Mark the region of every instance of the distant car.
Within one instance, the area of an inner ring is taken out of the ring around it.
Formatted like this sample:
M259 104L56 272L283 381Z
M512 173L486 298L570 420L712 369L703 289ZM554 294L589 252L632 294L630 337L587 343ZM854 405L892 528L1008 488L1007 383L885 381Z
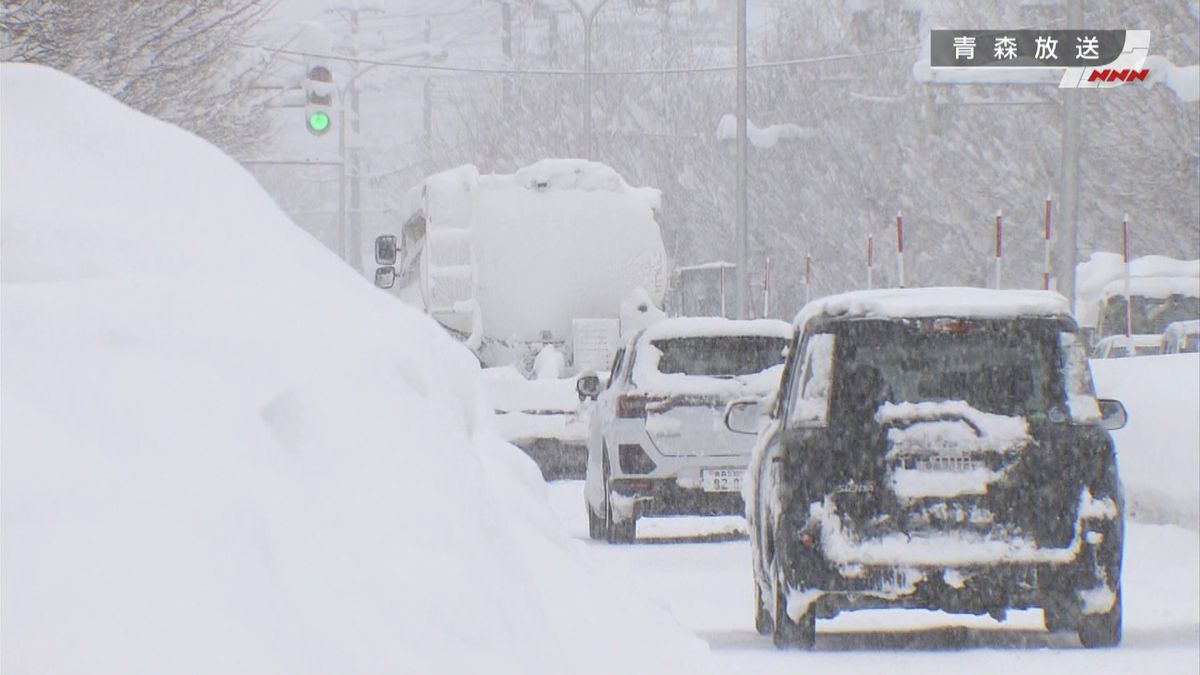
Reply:
M1121 403L1096 399L1089 367L1065 298L1051 292L968 289L903 289L852 293L812 302L801 311L777 396L765 423L754 424L754 401L731 403L725 418L730 430L760 431L747 476L746 496L755 583L756 628L781 647L813 647L817 620L847 610L890 607L919 608L1004 617L1008 609L1043 608L1047 629L1076 631L1085 647L1115 645L1120 641L1123 502L1110 430L1126 423Z
M1137 356L1155 355L1160 353L1162 336L1155 334L1135 334L1130 336L1120 335L1111 335L1103 338L1098 341L1093 351L1093 358L1101 359L1122 358Z
M502 437L520 448L536 462L546 480L583 478L586 459L586 439L588 431L586 416L581 416L574 378L527 379L511 366L482 369L484 382L494 406L496 428Z
M585 489L590 537L620 543L635 540L637 519L642 516L694 515L741 515L744 509L740 488L754 440L727 430L721 420L727 403L746 396L767 400L779 382L784 350L791 338L791 325L775 320L738 321L714 318L666 318L641 332L616 354L608 386L601 391L597 376L579 378L579 398L595 400L590 422Z
M1168 325L1161 338L1161 353L1167 354L1195 352L1200 351L1200 320L1174 322Z

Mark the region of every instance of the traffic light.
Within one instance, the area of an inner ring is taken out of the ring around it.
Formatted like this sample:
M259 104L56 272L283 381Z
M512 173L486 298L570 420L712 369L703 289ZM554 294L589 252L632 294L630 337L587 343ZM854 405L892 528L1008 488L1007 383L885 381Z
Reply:
M333 96L335 89L332 73L329 68L323 65L315 65L309 68L305 81L306 99L305 111L306 125L309 131L315 135L323 135L332 127L332 110Z

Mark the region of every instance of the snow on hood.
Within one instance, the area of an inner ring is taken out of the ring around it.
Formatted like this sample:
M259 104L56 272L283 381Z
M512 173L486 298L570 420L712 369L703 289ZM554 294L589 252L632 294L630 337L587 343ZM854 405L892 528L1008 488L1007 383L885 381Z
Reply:
M1069 314L1069 306L1066 298L1054 292L1026 290L999 290L957 287L932 287L908 289L887 289L852 292L814 300L803 307L795 319L795 326L803 327L809 320L818 316L828 316L842 318L920 318L944 316L981 319L1004 318L1020 316L1057 316Z
M705 671L704 646L662 611L616 585L560 528L533 462L496 437L474 358L428 318L378 291L288 220L247 172L218 150L184 131L131 110L76 80L41 66L1 64L0 151L2 269L0 442L4 455L0 501L4 532L0 578L6 671L65 673L581 673Z

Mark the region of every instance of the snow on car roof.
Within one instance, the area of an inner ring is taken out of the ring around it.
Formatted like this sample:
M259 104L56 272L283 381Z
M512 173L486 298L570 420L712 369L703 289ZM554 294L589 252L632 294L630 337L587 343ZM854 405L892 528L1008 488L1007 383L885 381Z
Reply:
M1128 337L1122 334L1106 336L1097 342L1097 348L1107 344L1122 345L1132 345L1136 347L1156 346L1160 344L1161 334L1133 334Z
M1172 322L1167 326L1163 333L1172 335L1179 334L1200 334L1200 319L1194 320Z
M1181 295L1187 297L1200 297L1200 277L1132 277L1129 282L1129 294L1153 298L1166 298L1172 295ZM1125 283L1123 279L1119 279L1110 282L1104 286L1102 294L1103 298L1122 296L1125 292Z
M787 322L771 319L738 320L715 317L675 317L662 320L646 329L643 334L643 341L674 338L699 337L748 336L756 335L789 339L792 334L792 327Z
M803 327L810 319L820 316L843 318L921 318L928 317L1001 318L1021 316L1054 316L1069 315L1069 306L1066 298L1056 292L1028 290L998 290L962 287L930 287L907 289L886 289L851 292L817 299L804 306L795 318L795 326Z

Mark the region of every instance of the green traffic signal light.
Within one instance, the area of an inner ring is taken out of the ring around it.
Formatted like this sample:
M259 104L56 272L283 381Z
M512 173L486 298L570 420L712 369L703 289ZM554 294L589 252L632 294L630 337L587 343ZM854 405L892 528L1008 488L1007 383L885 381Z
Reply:
M331 121L329 115L324 111L319 110L310 113L307 118L308 127L313 133L320 134L328 130Z

